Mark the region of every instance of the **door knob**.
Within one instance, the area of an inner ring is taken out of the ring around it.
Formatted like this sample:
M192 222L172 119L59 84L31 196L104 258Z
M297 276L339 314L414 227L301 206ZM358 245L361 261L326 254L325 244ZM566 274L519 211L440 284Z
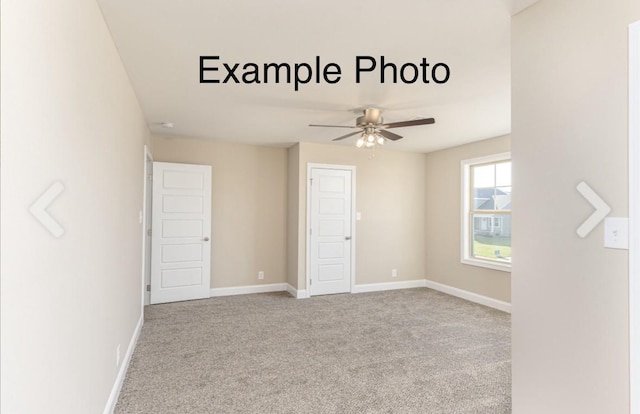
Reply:
M209 237L204 237L204 239L202 239L206 242L209 241Z
M346 235L345 240L351 240L351 236L347 236Z

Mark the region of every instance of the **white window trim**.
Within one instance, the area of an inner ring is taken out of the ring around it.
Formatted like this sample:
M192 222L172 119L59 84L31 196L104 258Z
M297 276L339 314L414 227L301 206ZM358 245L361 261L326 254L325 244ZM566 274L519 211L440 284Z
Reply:
M481 267L507 272L511 272L511 264L475 258L470 255L470 224L469 220L470 198L468 196L470 193L470 170L473 165L489 163L511 160L511 152L505 152L461 161L461 263Z

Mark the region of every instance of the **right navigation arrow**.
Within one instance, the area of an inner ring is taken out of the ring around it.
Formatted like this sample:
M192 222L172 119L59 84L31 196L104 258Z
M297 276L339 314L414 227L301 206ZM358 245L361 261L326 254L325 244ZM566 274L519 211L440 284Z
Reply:
M576 188L585 199L596 209L589 218L580 225L576 232L581 238L585 238L610 212L611 210L610 206L600 197L596 193L589 185L584 182L580 182Z

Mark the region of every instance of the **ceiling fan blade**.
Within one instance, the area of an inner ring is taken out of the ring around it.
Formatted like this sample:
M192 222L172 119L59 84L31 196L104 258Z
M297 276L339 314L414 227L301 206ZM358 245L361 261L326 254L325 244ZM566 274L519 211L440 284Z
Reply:
M414 120L389 123L381 125L381 127L388 128L394 128L414 126L431 124L435 123L435 119L433 118L428 118L426 119L420 119Z
M313 124L309 124L310 127L324 127L343 128L361 128L357 126L351 126L333 125L323 125Z
M342 136L334 139L331 141L338 141L361 133L361 131L356 131Z
M390 140L395 141L403 138L403 137L392 132L381 129L381 130L378 131L379 134Z

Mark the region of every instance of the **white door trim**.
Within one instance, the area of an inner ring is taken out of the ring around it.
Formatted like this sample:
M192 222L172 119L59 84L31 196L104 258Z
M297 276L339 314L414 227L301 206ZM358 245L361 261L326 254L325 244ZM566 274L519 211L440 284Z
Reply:
M311 170L315 168L338 170L346 170L351 171L351 225L352 244L351 253L351 270L350 291L352 293L355 285L356 255L356 166L348 165L325 164L319 163L307 163L306 188L306 221L305 238L306 260L305 275L306 291L309 296L310 290L310 276L311 272L310 265L310 240L309 240L311 220L311 186L308 184L311 176Z
M630 414L640 414L640 161L640 25L640 21L629 25L629 180L629 277L629 306L630 370Z
M142 302L141 300L142 315L144 312L144 306L150 303L148 300L149 296L147 293L146 288L147 280L146 282L147 266L150 270L151 263L146 261L146 249L147 245L150 241L147 235L146 223L147 221L147 207L151 200L147 200L147 191L150 184L148 177L151 173L147 167L149 161L153 162L153 157L147 145L144 145L144 155L143 168L144 172L143 183L143 196L142 215L141 217L142 221L141 225L142 231Z

